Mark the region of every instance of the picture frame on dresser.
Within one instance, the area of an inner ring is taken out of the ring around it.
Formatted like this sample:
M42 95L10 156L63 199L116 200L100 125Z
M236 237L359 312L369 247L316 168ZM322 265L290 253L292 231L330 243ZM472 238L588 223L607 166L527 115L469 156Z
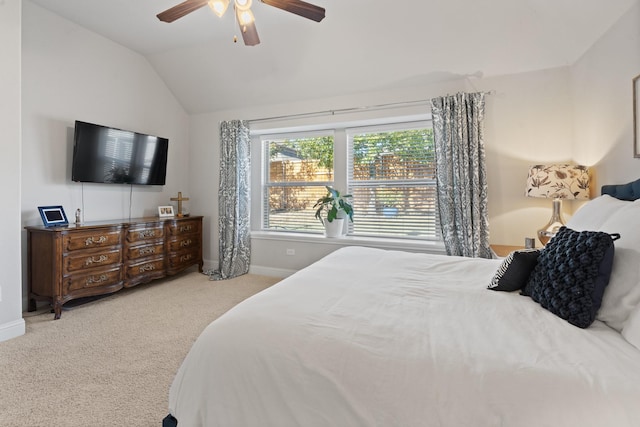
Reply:
M637 116L640 115L640 75L639 75L632 79L633 108L633 113L634 143L634 158L640 158L640 118Z
M46 227L61 227L68 226L69 223L63 207L61 206L39 206L38 209L44 225Z
M173 217L175 216L173 208L173 206L169 205L165 206L158 206L158 214L160 218L168 218Z

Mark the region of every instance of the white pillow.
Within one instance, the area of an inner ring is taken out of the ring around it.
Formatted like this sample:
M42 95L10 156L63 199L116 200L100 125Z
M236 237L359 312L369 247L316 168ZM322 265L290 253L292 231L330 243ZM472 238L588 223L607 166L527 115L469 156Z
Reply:
M640 202L626 202L626 205L615 212L604 222L598 231L602 231L610 233L619 233L621 237L614 242L615 252L612 271L609 283L604 294L601 307L596 318L604 322L617 331L622 331L624 325L633 310L640 302Z
M633 203L629 201L623 201L607 195L603 195L593 199L585 204L571 217L567 223L567 227L577 231L600 231L600 228L608 218L617 211Z
M629 342L633 345L640 350L640 306L637 306L631 313L628 319L623 328L622 333L623 337Z

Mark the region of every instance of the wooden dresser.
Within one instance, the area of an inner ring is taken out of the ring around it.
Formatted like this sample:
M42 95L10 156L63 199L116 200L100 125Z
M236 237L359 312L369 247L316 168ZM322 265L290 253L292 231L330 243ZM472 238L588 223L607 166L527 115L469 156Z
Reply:
M202 216L179 218L142 218L125 221L108 221L88 223L77 226L47 228L40 226L26 227L27 233L29 311L36 310L36 300L47 300L53 305L55 320L60 318L63 304L72 299L115 292L120 289L178 273L193 265L198 265L200 272L203 266L202 251Z

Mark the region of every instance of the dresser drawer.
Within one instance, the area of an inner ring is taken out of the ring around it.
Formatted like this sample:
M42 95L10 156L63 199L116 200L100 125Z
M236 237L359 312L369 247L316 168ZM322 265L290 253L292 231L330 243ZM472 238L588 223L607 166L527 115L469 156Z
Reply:
M64 274L100 267L111 265L119 265L122 259L120 249L114 249L112 250L96 252L86 251L80 251L72 252L68 255L64 257Z
M163 277L165 273L165 264L164 259L159 258L126 265L126 280L127 286L131 286L141 282L150 280L159 277Z
M152 244L131 246L126 248L126 259L134 261L144 258L153 256L155 257L164 255L164 242L157 242Z
M175 252L182 251L187 249L196 248L200 246L200 235L185 235L187 236L178 237L174 238L169 241L169 252Z
M88 274L76 274L66 277L63 282L66 293L83 289L101 287L120 284L122 282L121 271L121 266L117 266L109 269L104 269L92 272Z
M139 227L128 229L126 235L126 239L127 243L131 244L142 243L150 242L164 237L164 229L161 223L153 223L152 224L148 224L144 227Z
M121 233L119 229L109 228L99 229L83 232L71 233L64 236L63 245L63 250L67 252L79 250L121 245Z
M168 262L167 269L170 274L177 272L192 265L200 262L199 251L197 247L193 249L176 253L171 253L167 259Z
M201 230L201 220L188 220L174 221L169 223L168 228L168 232L170 236L177 236L189 234L200 234Z

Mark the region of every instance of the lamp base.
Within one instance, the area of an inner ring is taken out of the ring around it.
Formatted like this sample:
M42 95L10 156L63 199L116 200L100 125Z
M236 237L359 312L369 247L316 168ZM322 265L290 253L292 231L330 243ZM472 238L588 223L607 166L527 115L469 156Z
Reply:
M560 228L565 225L564 221L561 214L561 209L562 203L561 199L553 199L553 209L551 218L549 222L539 230L537 232L538 238L543 246L547 244L551 238L553 238Z

